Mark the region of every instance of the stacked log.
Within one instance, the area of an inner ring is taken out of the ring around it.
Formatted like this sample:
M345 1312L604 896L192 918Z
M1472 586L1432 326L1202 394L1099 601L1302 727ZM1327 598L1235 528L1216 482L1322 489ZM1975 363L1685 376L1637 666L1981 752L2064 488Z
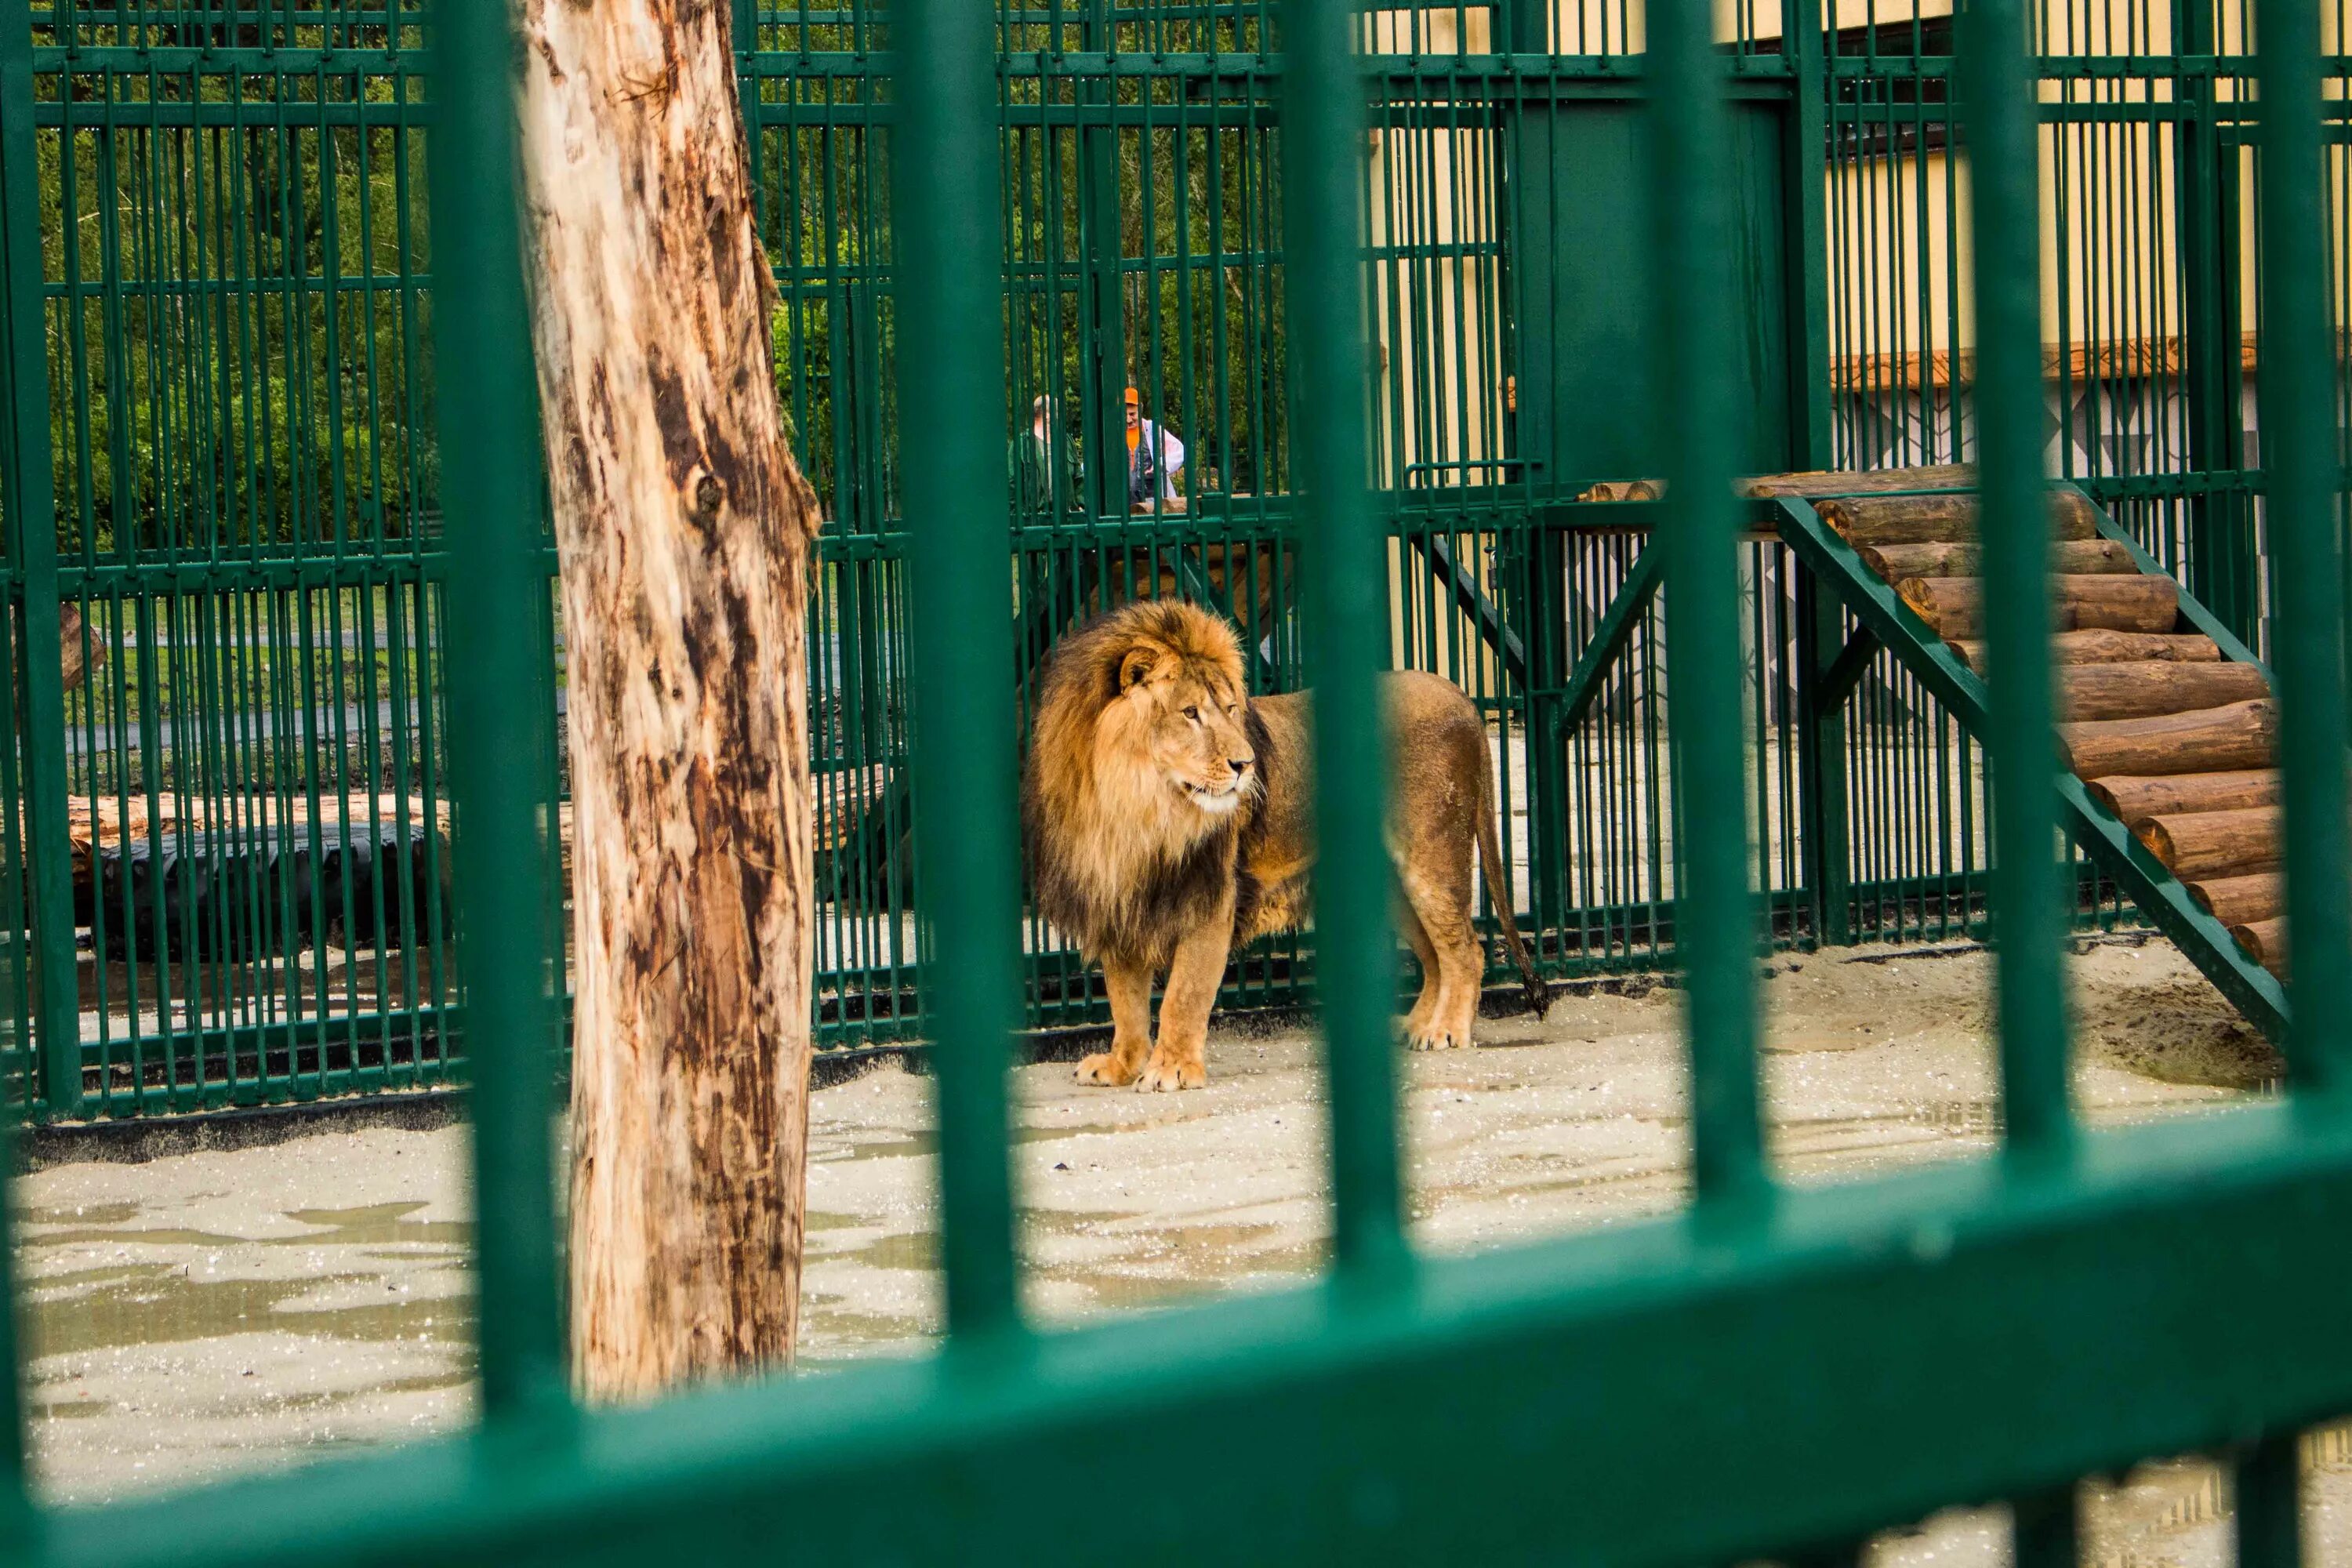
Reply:
M2053 494L2052 601L2060 754L2096 802L2113 813L2253 961L2282 975L2286 959L2274 705L2261 668L2227 659L2215 641L2181 625L2178 587L2168 576L2143 570L2130 548L2101 534L2096 508L2076 492ZM1986 674L1979 512L1969 469L1895 470L1840 486L1830 476L1797 475L1750 483L1749 494L1813 498L1820 515L1974 674Z

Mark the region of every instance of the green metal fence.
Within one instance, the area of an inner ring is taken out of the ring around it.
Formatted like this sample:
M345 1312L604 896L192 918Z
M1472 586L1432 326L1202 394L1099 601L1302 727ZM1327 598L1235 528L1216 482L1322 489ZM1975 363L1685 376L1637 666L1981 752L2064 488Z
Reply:
M436 113L417 8L59 4L12 8L0 49L30 86L6 123L13 408L5 465L10 733L0 878L21 890L0 1092L31 1119L133 1116L453 1082L465 1039L448 909L445 505L425 162ZM1554 974L1658 966L1676 957L1669 625L1653 501L1583 498L1664 470L1644 406L1668 372L1654 321L1679 307L1647 257L1638 8L1507 4L1366 11L1364 474L1388 546L1387 658L1454 676L1492 716L1515 868L1507 900ZM984 400L1003 437L1011 696L1071 622L1128 595L1180 593L1218 604L1243 626L1261 689L1302 680L1299 444L1347 412L1297 394L1276 12L1262 4L1000 6L992 127L1005 369ZM924 526L905 489L938 435L902 408L885 16L862 7L758 9L734 11L763 223L778 273L778 386L828 519L810 637L821 856L820 1031L835 1050L926 1038L908 711L908 551ZM2050 0L2034 11L2057 458L2242 630L2267 629L2246 365L2253 362L2250 24L2236 5ZM1846 7L1789 31L1773 5L1734 5L1714 24L1732 64L1724 135L1733 300L1718 366L1750 416L1733 465L1748 470L1916 462L1975 455L1951 20ZM1853 624L1814 594L1780 542L1760 532L1740 544L1741 713L1754 869L1780 943L1981 935L1989 819L1982 754L1890 658L1839 672ZM1099 1024L1104 1004L1054 931L1024 930L1024 1019L1035 1028ZM1131 510L1121 400L1131 384L1145 418L1182 441L1181 513ZM1315 944L1285 940L1236 963L1229 1005L1290 1003L1314 970ZM541 738L530 766L560 827L563 751ZM2115 897L2078 868L2075 922L2122 919ZM551 592L532 621L560 673L562 638ZM1023 455L1037 398L1052 411L1047 443Z
M2352 1404L2341 1260L2352 1208L2347 795L2341 499L2316 15L2289 0L2260 5L2263 284L2263 521L2271 552L2290 868L2296 952L2289 1098L2153 1128L2081 1130L2069 1109L2056 947L2074 907L2053 850L2036 289L2036 79L2015 0L1978 0L1958 42L1971 183L1978 387L1991 650L2003 1147L1999 1156L1884 1180L1796 1189L1772 1181L1762 1155L1754 1036L1759 854L1743 813L1688 812L1674 846L1673 942L1688 975L1696 1194L1682 1214L1473 1258L1420 1258L1403 1243L1378 862L1381 764L1371 701L1400 545L1380 476L1360 222L1362 80L1350 6L1286 0L1268 78L1293 172L1281 195L1296 503L1277 536L1314 590L1298 650L1318 690L1325 1001L1333 1258L1312 1286L1064 1334L1032 1331L1020 1314L1003 1076L1023 1009L1010 776L1017 689L931 713L915 740L915 806L937 1032L947 1343L934 1358L588 1414L562 1397L547 1135L554 1051L541 742L510 717L551 705L534 440L524 366L504 9L451 5L435 42L439 133L463 142L472 179L436 186L454 631L444 744L466 816L457 870L478 1093L484 1400L478 1433L332 1468L100 1513L33 1512L22 1499L14 1405L0 1424L0 1544L34 1563L636 1563L660 1556L858 1562L1697 1563L1782 1553L1843 1561L1863 1533L1953 1502L2014 1498L2021 1563L2073 1561L2072 1479L2157 1453L2234 1453L2238 1562L2270 1568L2301 1562L2294 1427ZM916 609L896 634L919 679L1014 666L1016 584L1001 548L1000 164L982 128L1003 109L989 14L944 0L901 0L891 14L901 426L928 445L901 468ZM1748 413L1722 346L1737 334L1738 118L1754 59L1710 48L1705 6L1661 0L1647 11L1639 242L1660 289L1648 420L1664 477L1674 763L1686 788L1727 800L1755 786L1736 471ZM16 379L11 451L41 434ZM18 639L45 654L54 629L29 608ZM20 48L1 84L21 104L28 81ZM11 369L38 366L39 345L11 338ZM58 704L27 660L26 702Z

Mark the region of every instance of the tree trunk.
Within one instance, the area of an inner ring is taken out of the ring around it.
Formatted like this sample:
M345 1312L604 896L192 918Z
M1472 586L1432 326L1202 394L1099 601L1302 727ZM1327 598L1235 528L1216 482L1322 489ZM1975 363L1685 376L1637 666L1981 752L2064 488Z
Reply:
M1922 490L1974 485L1976 473L1971 464L1948 464L1870 471L1815 470L1751 478L1739 482L1740 493L1756 498L1837 496L1890 490Z
M68 693L79 686L87 674L83 634L83 615L79 605L68 603L60 606L60 644L62 689ZM89 645L88 668L102 665L107 658L103 638L92 637Z
M2232 927L2230 933L2243 951L2277 978L2284 980L2286 973L2286 935L2284 919L2281 917L2249 922Z
M2278 801L2278 775L2272 770L2242 770L2165 776L2107 776L2088 781L2087 792L2131 829L2151 816L2239 809L2273 805Z
M2275 758L2276 716L2273 702L2263 699L2200 711L2141 719L2061 723L2059 731L2062 756L2067 767L2080 777L2094 778L2117 774L2174 774L2272 767Z
M1857 552L1873 571L1891 584L1910 577L1975 577L1981 574L1981 548L1975 542L1938 541L1930 542L1878 544L1857 546ZM2140 568L2124 544L2109 539L2063 541L2053 546L2051 569L2058 574L2137 575Z
M2123 719L2183 712L2269 696L2269 686L2259 667L2249 664L2151 661L2066 666L2058 670L2061 716L2075 720Z
M2284 878L2273 872L2218 879L2189 885L2189 891L2202 909L2224 925L2231 927L2280 917L2284 910Z
M727 7L649 0L584 5L523 0L522 132L539 377L565 605L573 802L576 939L570 1262L574 1374L588 1398L638 1398L704 1374L784 1363L794 1344L802 1253L814 916L803 622L817 509L785 443L771 367L772 274L754 226Z
M1850 545L1887 544L1940 542L1974 542L1978 537L1979 502L1971 494L1941 495L1823 500L1816 510ZM2087 500L2072 492L2057 492L2051 497L2053 539L2085 541L2099 538L2095 511Z
M2057 630L2106 629L2149 634L2169 632L2178 617L2178 587L2168 579L2154 575L2057 575L2049 579L2053 601L2052 623ZM1895 584L1897 595L1939 636L1954 640L1976 637L1982 626L1983 585L1977 577L1923 577L1905 579Z
M2200 634L2151 634L2095 629L2064 632L2052 637L2052 661L2060 666L2119 662L2163 661L2216 663L2222 658L2216 643ZM1986 673L1983 645L1975 640L1953 639L1952 646L1963 661L1980 677Z
M2282 847L2281 811L2275 805L2238 810L2151 817L2136 829L2137 837L2179 879L2194 882L2266 874L2279 870Z

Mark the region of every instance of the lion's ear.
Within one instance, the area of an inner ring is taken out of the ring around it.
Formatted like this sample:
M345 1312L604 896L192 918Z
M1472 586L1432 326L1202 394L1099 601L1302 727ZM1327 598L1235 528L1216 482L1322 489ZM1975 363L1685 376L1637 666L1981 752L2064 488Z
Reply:
M1159 651L1148 646L1139 646L1129 650L1120 660L1118 674L1118 690L1123 695L1149 676L1159 661Z

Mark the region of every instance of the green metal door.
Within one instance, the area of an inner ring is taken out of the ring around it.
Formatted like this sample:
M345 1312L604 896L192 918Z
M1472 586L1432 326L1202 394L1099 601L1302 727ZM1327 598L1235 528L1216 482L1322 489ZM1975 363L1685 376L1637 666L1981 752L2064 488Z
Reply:
M1512 254L1517 394L1513 448L1537 494L1570 500L1596 481L1654 478L1664 470L1648 414L1660 369L1655 312L1677 302L1662 297L1645 228L1650 184L1640 107L1634 101L1565 96L1511 110L1516 230ZM1778 472L1806 465L1791 446L1789 279L1792 265L1785 158L1790 83L1733 102L1725 120L1734 210L1728 235L1736 307L1718 362L1739 389L1745 439L1737 459L1743 472Z

